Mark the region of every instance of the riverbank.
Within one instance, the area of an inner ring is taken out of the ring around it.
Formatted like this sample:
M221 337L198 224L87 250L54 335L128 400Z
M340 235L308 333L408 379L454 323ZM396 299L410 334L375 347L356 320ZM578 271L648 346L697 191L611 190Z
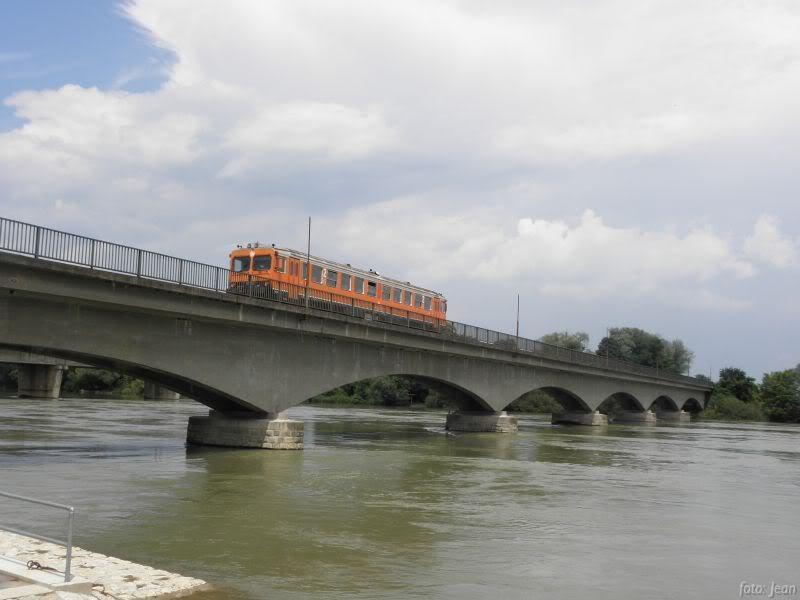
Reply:
M130 600L177 598L210 587L202 580L188 577L79 548L73 547L71 568L74 575L91 583L92 587L91 595L69 595L70 598L87 598ZM48 571L52 568L62 574L65 568L65 547L0 530L0 557L6 557L22 563L35 561ZM65 592L43 591L39 593L18 597L39 600L47 600L65 597Z

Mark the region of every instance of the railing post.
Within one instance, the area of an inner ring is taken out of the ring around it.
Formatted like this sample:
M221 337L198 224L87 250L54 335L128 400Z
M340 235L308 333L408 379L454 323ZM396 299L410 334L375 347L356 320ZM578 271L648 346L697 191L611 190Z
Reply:
M143 250L139 249L137 251L137 260L136 273L136 277L139 278L141 277L142 252L142 251Z
M95 251L96 239L91 239L90 250L90 263L89 265L90 269L94 269Z
M72 548L73 529L74 513L74 508L70 507L69 510L66 554L65 575L64 581L68 583L71 579L71 570Z
M34 254L34 258L39 258L40 250L41 227L37 226L35 228L35 235Z
M248 273L248 297L252 297L253 293L253 288L252 275Z
M182 285L183 271L183 266L185 261L182 259L180 259L179 262L178 285Z
M355 302L355 298L351 298L351 314L354 318L356 315Z

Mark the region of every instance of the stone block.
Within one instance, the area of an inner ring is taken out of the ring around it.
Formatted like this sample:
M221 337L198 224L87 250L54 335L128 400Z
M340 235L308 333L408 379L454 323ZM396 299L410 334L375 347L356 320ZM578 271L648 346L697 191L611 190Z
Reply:
M450 431L512 433L518 431L518 421L516 417L510 416L504 411L495 413L491 412L465 412L460 412L448 413L446 420L446 429Z
M560 413L553 413L551 419L551 424L580 425L599 426L608 424L608 417L598 411L588 412L567 411Z
M190 416L187 431L187 443L199 445L275 449L303 449L304 422L284 419L230 417L213 411L209 416Z

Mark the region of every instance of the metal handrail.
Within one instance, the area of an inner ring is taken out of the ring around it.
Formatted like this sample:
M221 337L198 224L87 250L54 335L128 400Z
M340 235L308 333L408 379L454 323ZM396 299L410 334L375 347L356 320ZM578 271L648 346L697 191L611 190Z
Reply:
M262 277L233 272L228 269L34 225L0 217L0 250L47 260L129 275L222 293L248 296L255 299L296 305L307 309L333 312L374 322L430 332L473 345L489 346L577 364L643 375L697 385L706 385L702 381L670 371L594 354L590 352L573 350L472 325L441 319L328 292Z
M66 560L64 576L64 581L69 582L72 578L71 570L73 529L74 515L74 507L70 506L0 491L0 496L12 499L63 510L67 511L68 515L67 534L67 539L63 540L16 528L0 523L0 529L21 535L30 537L66 547Z

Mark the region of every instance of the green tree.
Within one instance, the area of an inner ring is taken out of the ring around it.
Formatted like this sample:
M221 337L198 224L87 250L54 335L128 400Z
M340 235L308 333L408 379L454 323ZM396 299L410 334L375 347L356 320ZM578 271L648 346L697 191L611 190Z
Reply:
M600 341L597 350L598 355L631 362L681 373L687 372L694 356L681 340L668 341L656 334L650 333L638 328L621 327L609 329L609 334Z
M561 332L553 332L542 336L539 340L544 343L569 349L579 351L587 351L589 342L589 335L584 332L577 332L571 333L567 331Z
M678 339L670 341L666 341L662 350L659 365L665 369L679 373L684 373L688 372L694 357L694 353L686 347L682 340Z
M762 381L760 393L761 398L767 418L771 421L786 422L800 422L800 379L795 368L788 370L765 374Z
M698 380L702 382L706 383L710 385L714 385L714 383L712 379L706 375L702 374L695 374L693 377Z
M758 388L754 378L748 376L742 369L732 367L728 367L720 370L718 382L715 389L721 394L727 393L746 403L756 400L758 396Z

